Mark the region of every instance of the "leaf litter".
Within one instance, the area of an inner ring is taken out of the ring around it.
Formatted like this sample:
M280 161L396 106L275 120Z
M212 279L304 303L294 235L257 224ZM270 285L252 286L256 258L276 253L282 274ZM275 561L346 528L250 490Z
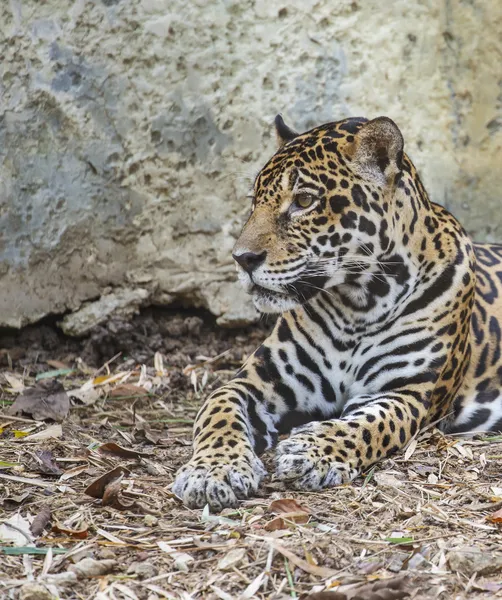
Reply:
M31 524L30 529L32 534L36 539L44 531L51 519L51 510L50 505L44 504L40 506L38 514L34 518Z
M22 394L18 396L13 404L8 410L8 415L29 416L36 420L42 420L49 419L58 422L62 422L68 414L70 406L68 396L61 382L54 379L48 379L38 382L35 386L25 389Z
M416 437L402 454L386 460L350 485L319 492L291 492L267 477L258 496L218 515L183 507L169 489L176 470L189 458L193 420L204 396L230 378L243 359L255 349L265 334L264 330L222 331L194 316L153 311L140 314L133 323L114 324L85 341L61 341L61 349L37 347L31 355L31 341L10 354L22 357L5 364L0 377L0 597L19 599L37 588L62 599L154 600L158 598L223 600L301 598L336 600L391 600L465 597L485 600L502 596L500 458L502 454L502 436L479 436L473 439L445 436L433 428ZM52 391L63 393L54 381L63 387L70 407L65 417L22 410L8 410L31 389L37 389L39 409ZM273 468L273 454L263 457L270 473Z

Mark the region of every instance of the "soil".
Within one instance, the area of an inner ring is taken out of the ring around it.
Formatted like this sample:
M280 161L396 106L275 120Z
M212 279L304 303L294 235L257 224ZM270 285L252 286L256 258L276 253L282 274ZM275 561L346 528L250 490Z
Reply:
M149 309L130 322L111 322L81 340L65 338L51 321L16 332L2 332L0 340L0 597L18 599L177 599L298 598L327 589L341 593L340 599L356 596L368 600L411 598L502 598L501 522L502 486L500 480L501 436L466 439L443 436L438 430L428 429L401 455L382 462L352 484L314 493L293 493L268 476L257 497L219 515L183 507L169 489L177 469L190 457L192 422L204 396L225 382L265 337L272 323L241 330L219 329L207 314ZM60 411L70 410L61 423L9 412L15 400L32 388L31 396L48 405L58 397ZM265 465L273 473L273 453L265 454Z
M157 308L150 308L143 311L131 321L111 320L104 326L95 328L89 336L80 339L66 336L58 329L56 319L47 319L40 324L19 330L0 330L0 367L8 366L8 355L16 367L39 370L47 359L71 362L78 358L91 367L98 368L117 354L121 352L121 362L127 361L139 364L150 364L157 350L169 358L169 364L175 366L186 365L190 358L200 354L213 355L229 350L233 360L241 360L243 353L252 352L273 326L272 316L251 327L239 329L226 329L215 326L215 318L206 312L184 311L173 311Z

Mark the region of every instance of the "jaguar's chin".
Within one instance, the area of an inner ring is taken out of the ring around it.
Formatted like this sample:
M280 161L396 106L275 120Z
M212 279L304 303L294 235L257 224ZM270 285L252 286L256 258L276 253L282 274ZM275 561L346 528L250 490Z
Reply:
M296 282L288 285L288 293L280 292L273 290L254 284L250 290L254 304L258 311L265 313L282 313L299 307L307 302L322 291L327 279L323 277L317 277L309 281Z
M286 294L264 288L255 284L251 290L251 292L253 303L257 310L263 313L276 314L288 311L298 307L301 303L295 294Z

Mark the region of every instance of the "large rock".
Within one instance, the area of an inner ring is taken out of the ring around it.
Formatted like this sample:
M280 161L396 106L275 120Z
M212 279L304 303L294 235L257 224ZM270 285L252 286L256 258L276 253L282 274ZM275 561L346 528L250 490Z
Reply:
M124 312L123 298L133 298L133 310L141 304L173 302L210 309L226 325L248 322L256 315L236 283L230 250L249 207L245 196L255 172L274 151L273 116L279 111L299 130L350 115L390 115L405 133L407 149L417 164L434 199L449 206L478 238L502 240L502 215L499 192L502 187L502 85L500 73L500 32L502 28L502 4L488 0L436 2L313 0L100 0L44 0L11 0L0 3L0 199L0 325L19 327L47 315L84 310L74 331L85 332L87 314L91 324L109 315L110 299Z

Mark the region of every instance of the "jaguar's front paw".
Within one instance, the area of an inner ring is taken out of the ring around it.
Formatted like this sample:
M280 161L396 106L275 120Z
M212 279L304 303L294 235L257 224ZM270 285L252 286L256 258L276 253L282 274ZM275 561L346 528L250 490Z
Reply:
M286 482L288 486L298 490L316 490L349 482L358 475L357 469L350 463L347 450L339 440L335 441L331 438L319 437L319 433L324 433L324 423L313 423L295 430L290 438L279 443L276 453L276 477Z
M178 471L172 490L189 508L200 508L208 504L213 511L219 511L226 507L233 507L237 505L239 500L247 498L256 493L260 482L266 472L260 459L254 455L249 455L233 460L223 458L195 457Z

